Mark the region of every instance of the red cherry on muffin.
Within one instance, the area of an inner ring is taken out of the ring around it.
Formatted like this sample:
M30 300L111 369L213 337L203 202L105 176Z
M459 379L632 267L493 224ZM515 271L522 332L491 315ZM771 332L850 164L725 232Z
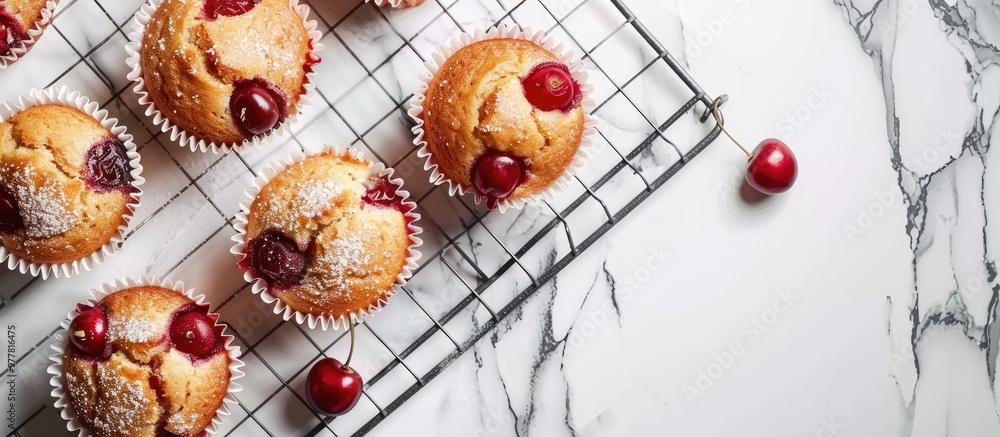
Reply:
M745 173L748 184L762 193L770 195L780 194L791 188L797 178L797 161L794 154L786 144L779 140L773 138L762 141L754 151Z
M281 114L278 101L265 87L252 83L247 83L242 86L238 86L231 97L230 108L236 123L244 130L253 135L259 135L270 131L278 123Z
M108 321L104 311L99 308L91 307L80 312L73 320L70 324L69 333L71 343L78 349L85 354L90 356L99 357L104 355L106 350L106 341Z
M0 184L0 232L7 233L13 233L24 226L23 219L20 213L19 207L16 198L4 187Z
M512 194L525 176L526 170L522 160L500 152L486 152L476 163L473 168L472 179L472 185L479 194L487 198L487 204L491 209L495 207L499 201L507 198Z
M262 0L206 0L204 6L204 13L206 17L211 20L215 20L220 16L232 17L241 15L253 9Z
M0 55L6 55L10 48L8 41L8 30L4 23L0 22Z
M300 284L305 275L307 260L305 255L298 250L298 246L295 241L276 230L268 230L249 242L246 254L239 264L243 268L248 268L267 281L269 286L291 286Z
M550 62L537 65L522 82L526 98L533 106L542 111L566 110L578 103L580 94L579 86L575 81L567 66L563 64Z
M363 379L356 371L332 358L324 358L315 363L307 376L306 387L307 400L316 411L329 416L339 416L351 410L358 402L362 394L363 385Z
M91 147L85 154L85 169L84 176L90 188L101 193L112 191L131 192L134 188L131 184L131 178L126 149L123 143L115 137L109 137Z
M208 315L195 311L178 315L170 326L170 337L175 348L180 351L195 356L204 356L210 354L215 347L217 340L214 323Z
M371 205L377 207L398 209L402 211L402 205L403 199L396 194L398 187L386 178L378 178L366 192L362 198L363 202L367 205Z

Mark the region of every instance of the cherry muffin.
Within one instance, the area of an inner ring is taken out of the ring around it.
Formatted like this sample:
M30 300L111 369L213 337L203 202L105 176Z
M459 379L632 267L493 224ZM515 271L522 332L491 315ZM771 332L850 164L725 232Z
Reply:
M47 12L51 12L47 4L47 0L0 0L0 57L11 56L13 50L23 47L27 41L31 41L32 36L29 32L40 24L44 25L48 23L42 20L49 18L43 16Z
M236 145L271 132L297 111L297 105L306 90L307 76L320 59L312 52L311 35L299 11L286 0L163 0L146 22L139 56L142 84L136 87L137 92L148 94L148 102L164 117L180 129L199 139L219 146Z
M395 292L394 285L404 281L419 254L414 248L421 242L415 236L420 230L410 224L419 216L412 212L416 205L406 200L408 193L400 189L401 180L390 180L391 171L372 172L373 164L356 155L328 150L322 154L306 157L284 169L264 184L246 210L245 233L237 236L234 251L242 255L237 266L249 273L247 279L261 282L268 292L292 311L313 316L323 321L324 329L331 319L336 324L352 315L361 316L370 309L379 307Z
M77 420L94 435L104 437L202 436L211 424L229 392L232 359L225 343L224 326L217 324L217 315L208 313L207 305L200 305L178 291L151 285L140 285L116 291L91 304L79 305L67 331L70 340L62 356L62 386Z
M109 243L129 217L131 204L138 195L138 189L133 183L133 171L125 145L97 120L75 108L54 104L43 104L24 109L0 124L0 240L7 251L31 263L42 264L69 263L90 256Z
M529 199L553 186L574 162L586 131L586 117L583 105L585 90L567 64L546 47L532 40L515 37L501 37L494 28L491 34L458 49L443 62L429 81L423 100L416 99L414 104L422 106L416 116L422 123L423 156L427 157L429 166L465 191L471 190L492 209L502 203L509 206L520 200Z

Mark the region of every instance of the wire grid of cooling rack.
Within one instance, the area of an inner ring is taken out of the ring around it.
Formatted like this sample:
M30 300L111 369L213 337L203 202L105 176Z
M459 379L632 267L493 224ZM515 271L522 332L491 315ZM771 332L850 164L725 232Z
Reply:
M719 127L704 125L704 112L714 102L620 0L432 0L419 9L393 13L356 0L339 2L306 1L324 32L324 61L318 71L316 100L287 135L271 145L226 155L196 154L179 148L154 129L133 96L125 78L124 53L131 17L142 1L63 0L44 41L14 68L32 68L32 58L59 59L66 66L47 85L68 85L97 100L135 134L148 180L143 205L130 227L125 248L100 267L77 278L45 281L3 273L0 277L0 314L46 284L98 284L122 274L166 276L191 282L214 303L242 347L247 371L238 405L219 432L224 435L364 435L402 405L655 191L720 135ZM424 259L411 281L387 308L359 327L355 367L366 379L365 395L354 411L336 420L320 417L305 406L303 380L311 364L324 355L344 358L350 343L344 330L320 332L279 320L245 285L226 254L234 214L249 182L271 159L285 156L288 150L321 147L324 143L349 144L397 169L418 202L425 234ZM430 186L409 141L412 122L404 115L414 83L405 83L437 43L454 34L500 23L517 23L548 31L582 54L597 89L594 115L603 120L590 166L558 200L504 215L489 213L466 198L449 198L445 188ZM44 369L57 329L47 330L17 360L19 370L37 384L20 404L17 426L8 436L55 435L65 427L50 402ZM650 89L635 90L636 82L669 82L671 99L646 102ZM621 52L622 47L635 49L633 62L610 61L600 51ZM358 114L373 106L378 108L367 121ZM632 130L617 127L622 120L642 126ZM188 242L172 252L161 249L180 241ZM135 262L137 269L110 267ZM685 122L690 129L668 130Z

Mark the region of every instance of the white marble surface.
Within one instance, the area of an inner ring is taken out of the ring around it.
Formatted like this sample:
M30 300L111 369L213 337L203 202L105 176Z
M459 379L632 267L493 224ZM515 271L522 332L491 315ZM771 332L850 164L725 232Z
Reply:
M989 167L990 144L1000 100L1000 6L987 0L628 0L635 13L713 95L727 93L727 125L748 144L771 135L785 140L799 155L800 177L792 192L754 205L741 200L740 179L745 158L721 138L472 349L379 425L370 435L557 436L1000 436L997 408L998 291L994 254L1000 241L987 222L997 214L998 169ZM254 415L238 408L224 430L241 435L303 435L320 423L301 403L302 368L329 344L333 357L347 353L341 332L310 332L280 321L246 289L227 302L242 281L226 251L233 231L227 224L250 177L244 162L256 169L292 148L364 140L382 159L395 162L409 151L401 115L378 120L414 88L418 58L400 35L421 55L458 30L441 5L467 30L494 22L513 0L443 0L385 19L354 1L314 0L321 18L337 28L329 35L317 87L326 99L308 108L295 135L267 148L224 157L189 153L144 130L130 90L112 99L125 85L123 35L114 30L134 13L138 1L62 0L64 11L36 48L16 66L0 72L0 97L4 100L54 81L83 90L121 115L141 144L148 185L136 227L124 250L98 269L75 278L33 282L15 299L10 296L31 278L0 272L0 325L17 325L19 356L44 339L88 288L122 275L165 275L194 284L213 299L245 343L268 337L247 356L248 374L240 399ZM429 313L439 316L469 292L447 267L473 282L475 273L460 257L463 250L490 274L507 258L481 226L459 236L471 214L437 190L422 206L456 242L442 258L432 259L408 287ZM410 298L400 295L362 331L357 368L369 377L393 358L371 331L399 352L432 325ZM651 57L633 34L604 42L588 64L601 101ZM662 121L684 100L663 69L654 69L624 88L645 116ZM598 112L603 131L618 148L629 150L649 133L648 123L619 95ZM43 346L18 364L18 424L49 401ZM603 0L589 0L564 24L588 50L622 22ZM484 223L515 250L553 216L546 208L487 218ZM533 275L568 252L563 234L553 232L522 260ZM577 0L526 1L513 16L519 22L549 27L552 21L540 4L559 14L581 3ZM653 178L679 159L678 151L661 142L631 162ZM416 380L399 366L368 392L383 406ZM529 281L516 266L482 296L499 308ZM439 333L406 361L417 374L425 373L452 344ZM320 435L348 435L376 412L367 399L353 412L321 429ZM460 341L491 315L475 303L444 326ZM21 436L54 435L64 426L50 405L18 431ZM637 191L637 178L625 174L598 192L615 210ZM704 129L688 116L666 132L682 153ZM596 202L587 202L570 225L581 240L604 216ZM430 190L416 160L406 159L399 166L418 196ZM583 179L591 182L614 162L614 150L604 146ZM449 243L438 231L430 232L426 254Z

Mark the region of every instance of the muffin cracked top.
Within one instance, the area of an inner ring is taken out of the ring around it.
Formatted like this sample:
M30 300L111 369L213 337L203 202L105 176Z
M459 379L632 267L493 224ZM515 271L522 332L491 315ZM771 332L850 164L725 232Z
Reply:
M573 162L584 132L584 117L580 87L566 66L552 53L531 41L516 39L489 39L474 43L460 49L447 59L430 82L423 105L424 138L431 153L431 161L446 176L464 187L473 189L492 209L500 200L524 198L543 191L552 185Z
M67 263L92 255L111 240L124 220L134 188L126 150L121 141L96 120L74 108L50 104L26 108L0 125L0 239L7 250L33 263Z
M153 13L143 36L140 63L147 91L156 109L177 126L203 140L220 145L234 144L269 132L281 124L292 113L305 90L306 76L319 60L310 51L310 38L301 18L286 0L165 0Z

